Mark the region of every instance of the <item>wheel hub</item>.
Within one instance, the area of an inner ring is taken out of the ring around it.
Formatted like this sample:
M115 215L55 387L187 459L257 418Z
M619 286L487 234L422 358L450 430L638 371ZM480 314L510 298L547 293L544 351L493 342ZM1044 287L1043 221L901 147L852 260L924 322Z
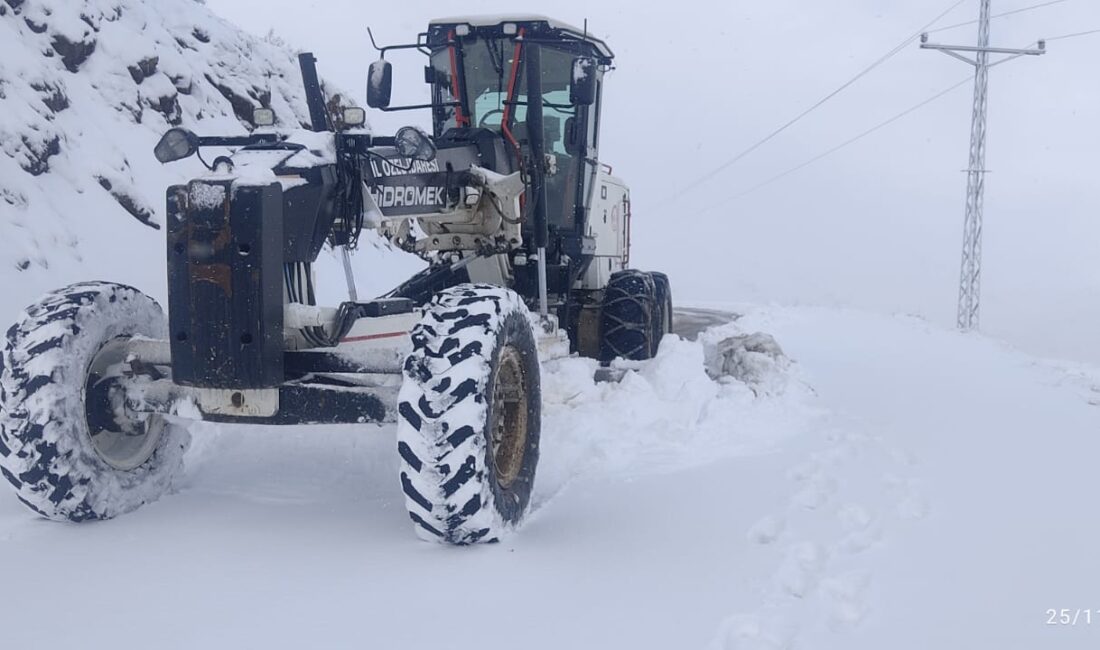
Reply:
M123 368L128 354L127 339L123 337L109 341L101 347L89 366L84 394L85 419L90 440L97 455L107 464L115 469L125 471L133 470L147 461L154 451L165 426L165 420L159 415L141 416L127 407L125 382L130 379L123 374Z
M510 345L502 349L492 391L492 420L490 424L491 442L491 452L493 456L495 478L502 488L509 488L519 475L523 466L528 432L528 411L527 378L523 368L522 357L518 350Z

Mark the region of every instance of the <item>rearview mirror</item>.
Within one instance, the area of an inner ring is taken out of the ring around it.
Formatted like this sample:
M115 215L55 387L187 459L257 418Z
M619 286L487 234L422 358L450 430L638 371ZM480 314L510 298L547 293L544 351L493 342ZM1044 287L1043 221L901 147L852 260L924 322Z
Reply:
M367 90L367 104L372 108L385 109L390 105L392 88L392 65L383 58L372 63L369 67Z
M570 89L570 101L575 106L590 106L595 103L597 90L597 65L595 59L588 57L577 57L573 61Z
M430 138L422 131L416 127L406 126L398 130L395 136L395 147L399 155L404 158L420 161L430 161L434 159L436 154L436 147Z
M194 133L182 128L173 128L166 132L155 147L154 155L161 164L188 158L198 150L198 138Z

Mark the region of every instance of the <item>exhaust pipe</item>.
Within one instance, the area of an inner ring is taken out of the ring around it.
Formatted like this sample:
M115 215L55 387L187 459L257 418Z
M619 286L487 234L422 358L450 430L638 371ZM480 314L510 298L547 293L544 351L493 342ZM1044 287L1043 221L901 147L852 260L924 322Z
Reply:
M548 299L546 257L546 250L548 242L548 223L546 202L545 169L546 164L545 153L541 74L541 47L534 43L525 43L525 50L527 87L527 125L533 161L533 195L530 200L534 201L535 242L537 251L539 306L539 313L544 318L548 316Z
M329 131L327 111L324 96L316 69L316 58L312 53L304 52L299 55L299 60L313 132Z

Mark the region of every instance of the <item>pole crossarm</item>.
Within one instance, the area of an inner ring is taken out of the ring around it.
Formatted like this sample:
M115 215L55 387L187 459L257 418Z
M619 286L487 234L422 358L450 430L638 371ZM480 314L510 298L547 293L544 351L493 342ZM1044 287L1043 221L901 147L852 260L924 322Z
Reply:
M972 52L981 53L1015 55L1019 56L1024 55L1041 55L1046 54L1045 43L1036 48L1021 49L989 47L961 46L945 45L927 43L923 43L919 46L923 49L940 50L948 53L953 52ZM976 65L975 61L970 62Z
M922 44L922 49L931 49L940 51L945 54L964 62L974 67L978 67L979 63L975 60L962 55L953 50L952 48L939 46L934 46L926 47Z

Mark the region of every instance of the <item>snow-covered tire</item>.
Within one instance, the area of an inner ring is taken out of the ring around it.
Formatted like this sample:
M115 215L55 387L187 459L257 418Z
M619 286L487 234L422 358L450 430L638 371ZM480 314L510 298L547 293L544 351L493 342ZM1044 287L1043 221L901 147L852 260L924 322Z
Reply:
M104 350L118 351L120 342L135 336L166 338L168 324L157 302L131 287L106 283L80 283L51 293L24 311L21 320L9 329L0 362L0 471L26 506L50 520L86 521L111 518L157 499L169 489L173 477L180 468L189 437L186 429L158 417L120 422L118 411L97 399L87 400L90 373L104 361ZM100 428L94 422L127 427L114 430Z
M411 334L413 349L404 366L404 380L399 397L397 437L400 460L400 480L410 518L418 535L425 540L461 545L495 541L521 521L529 503L538 460L541 419L540 372L537 347L528 311L521 298L510 290L484 285L462 285L437 294Z
M654 323L653 327L654 333L652 341L651 356L656 356L659 346L665 335L672 333L673 325L673 307L670 281L666 274L658 272L650 272L654 283L655 295L655 307L653 311Z
M613 274L604 292L601 312L600 335L600 361L608 363L616 358L631 360L644 360L652 357L656 345L655 340L659 341L655 326L658 320L654 315L656 311L656 290L653 275L636 270L625 270Z

